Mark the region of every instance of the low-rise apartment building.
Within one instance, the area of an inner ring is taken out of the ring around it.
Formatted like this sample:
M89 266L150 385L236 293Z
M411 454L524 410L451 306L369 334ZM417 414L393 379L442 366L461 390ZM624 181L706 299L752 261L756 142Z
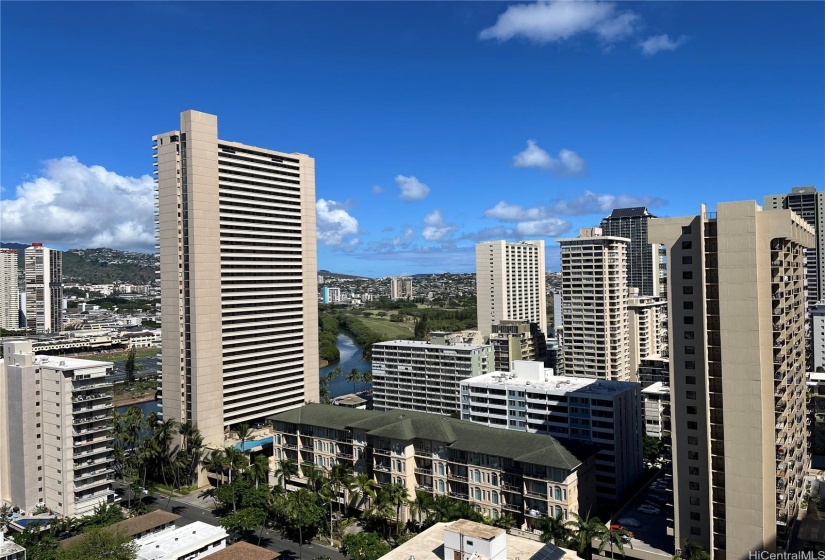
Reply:
M645 435L661 439L669 440L670 436L670 388L667 383L657 382L642 390L642 394L644 405Z
M622 382L563 376L555 376L539 362L515 361L511 372L493 372L461 382L462 419L489 426L545 435L593 444L599 449L596 461L596 489L601 505L618 501L641 474L643 466L643 435L640 384L633 382Z
M459 413L459 381L485 373L492 369L493 359L493 346L453 342L449 333L433 332L429 342L423 341L397 340L379 343L372 345L373 405L375 410L403 409L449 415Z
M30 340L4 341L4 360L0 361L0 453L0 501L29 510L41 503L60 516L81 516L93 513L97 505L114 502L112 458L112 384L109 377L113 372L113 363L35 355Z
M542 333L538 324L527 321L502 320L498 323L492 325L492 332L489 341L494 351L494 366L491 370L500 371L509 371L512 362L516 360L537 361L545 362L547 354L547 347L546 334Z
M547 515L569 518L572 513L587 512L595 502L595 449L576 442L562 443L551 437L501 430L440 415L396 410L381 412L310 403L299 408L269 417L274 427L274 462L293 461L301 467L300 477L294 482L302 482L303 470L307 465L328 470L336 463L350 464L355 472L370 474L379 485L404 484L410 499L414 499L416 489L469 502L479 511L493 520L510 513L521 527L533 530L538 519ZM409 513L406 509L401 519L408 518ZM351 497L344 495L338 498L347 501Z

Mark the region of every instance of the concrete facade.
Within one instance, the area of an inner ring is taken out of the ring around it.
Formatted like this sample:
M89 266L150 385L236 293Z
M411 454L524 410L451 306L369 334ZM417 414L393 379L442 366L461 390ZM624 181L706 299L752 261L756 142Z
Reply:
M318 399L318 360L317 265L314 158L301 154L289 154L218 139L217 116L195 111L181 113L180 129L153 137L156 162L157 208L162 314L163 417L194 421L201 432L206 446L222 446L226 429L240 423L262 421L266 416Z
M487 241L476 245L476 286L478 314L478 329L482 336L487 337L493 332L493 325L505 320L526 321L537 324L543 333L547 334L547 297L545 293L544 240L509 243L505 241Z
M92 513L97 505L114 502L112 458L112 384L108 377L113 371L113 363L35 355L28 340L4 342L4 360L0 361L0 449L5 450L0 456L0 501L29 510L40 503L62 516L84 516Z
M494 351L494 365L489 371L510 371L512 361L519 360L546 362L547 354L547 345L546 334L542 332L537 324L526 321L517 321L503 320L493 326L489 341Z
M10 249L0 249L0 328L11 330L17 330L19 327L19 297L18 274L18 254L16 250Z
M641 424L642 413L639 383L608 381L556 375L540 363L515 361L511 372L493 372L461 382L461 418L488 426L549 435L564 441L571 440L583 441L594 445L598 450L596 458L596 489L600 507L610 503L617 503L642 472L644 428Z
M631 294L628 303L628 316L631 380L640 381L639 371L643 360L660 356L667 353L666 300L662 298L639 296L632 293L637 288L631 288Z
M394 301L396 300L403 299L409 300L413 298L413 282L412 278L406 277L390 277L390 299Z
M628 317L627 258L628 239L603 235L599 228L587 228L580 230L579 238L564 238L555 240L560 244L562 277L563 353L565 375L588 377L618 381L627 381L636 377L630 365L630 335Z
M372 346L373 406L375 410L401 409L448 415L458 414L460 409L459 384L461 380L480 375L493 370L493 346L451 342L447 333L432 333L431 342L399 340L377 343Z
M818 191L812 186L792 188L790 193L764 196L764 206L766 210L781 209L789 209L794 211L815 229L815 245L806 250L805 276L808 305L812 306L817 302L825 299L825 192Z
M803 490L803 474L807 465L804 339L804 248L814 246L814 229L792 211L763 211L754 201L720 203L715 214L702 207L698 216L651 220L650 239L667 247L668 283L672 447L674 480L674 533L677 549L687 539L702 545L716 559L745 559L752 550L782 551L797 513Z
M34 243L25 250L26 327L28 331L37 334L62 332L63 319L62 301L63 295L62 272L62 252L44 247L39 243Z
M811 332L813 357L813 368L815 371L821 368L825 369L825 303L819 302L808 309L811 319Z

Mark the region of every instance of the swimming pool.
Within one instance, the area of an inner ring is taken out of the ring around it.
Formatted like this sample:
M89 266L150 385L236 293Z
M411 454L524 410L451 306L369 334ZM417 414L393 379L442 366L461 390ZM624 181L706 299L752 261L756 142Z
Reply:
M30 524L37 522L45 526L51 523L54 517L31 517L27 518L19 518L11 522L24 528Z
M242 443L244 443L243 450L241 447L241 443L236 444L236 448L240 449L242 451L246 451L256 447L273 443L273 435L265 438L252 441L246 441Z

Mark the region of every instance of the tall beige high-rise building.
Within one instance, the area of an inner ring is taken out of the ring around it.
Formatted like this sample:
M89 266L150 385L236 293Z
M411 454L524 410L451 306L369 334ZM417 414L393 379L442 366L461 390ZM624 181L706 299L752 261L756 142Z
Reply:
M542 333L547 333L545 281L545 252L543 239L511 243L500 241L490 241L476 244L476 270L478 327L481 335L487 337L492 333L492 325L504 320L525 320L538 324Z
M80 516L92 514L98 505L115 502L112 450L112 363L60 357L34 355L31 340L8 340L3 343L4 358L0 360L0 485L0 502L30 511L40 503L60 516Z
M25 249L25 255L26 327L28 331L38 334L49 333L57 333L62 331L63 314L61 305L63 293L62 272L62 252L44 247L41 243L34 243L29 247Z
M754 201L720 203L715 214L702 207L698 216L650 220L650 241L666 245L669 275L668 287L672 445L674 480L674 527L677 549L688 539L710 551L714 560L748 558L748 552L761 550L776 551L784 547L803 498L806 465L806 396L804 326L804 248L815 246L814 228L790 210L763 211Z
M406 277L390 277L390 297L393 301L401 299L411 300L413 296L413 283L412 278Z
M19 327L19 298L18 275L18 254L16 250L12 249L0 249L0 328L11 330L17 330Z
M631 373L630 360L630 337L628 311L627 254L629 239L603 235L601 228L586 228L580 230L580 237L557 239L561 249L562 293L562 310L564 341L563 350L565 375L598 378L617 381L635 380L635 372Z
M191 110L181 113L180 129L153 136L156 171L162 314L163 417L193 421L202 432L206 446L221 446L227 428L245 422L251 423L318 399L319 366L318 359L317 263L314 159L304 154L280 152L218 139L217 116Z

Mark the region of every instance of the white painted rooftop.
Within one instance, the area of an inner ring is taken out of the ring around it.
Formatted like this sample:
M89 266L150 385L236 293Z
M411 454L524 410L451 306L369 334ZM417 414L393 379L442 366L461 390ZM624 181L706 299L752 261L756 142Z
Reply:
M56 356L36 355L34 361L34 365L42 366L56 370L72 370L88 368L113 367L113 362L108 362Z
M496 388L531 388L540 390L548 394L564 394L578 392L592 394L613 395L627 391L635 390L639 387L639 383L607 380L568 376L556 376L551 368L544 368L542 363L516 360L512 364L512 372L493 372L462 380L460 385L465 386Z
M139 560L161 560L165 558L175 558L188 549L197 550L203 546L227 538L227 533L222 527L210 525L199 520L171 531L146 536L134 541L138 545L137 556Z
M452 350L460 349L461 350L471 350L484 348L489 345L478 345L460 342L447 344L434 344L428 341L402 340L393 340L374 344L373 347L384 348L391 346L397 346L409 348L426 348Z
M657 382L642 390L642 395L666 395L670 393L670 389L669 385L662 382Z

